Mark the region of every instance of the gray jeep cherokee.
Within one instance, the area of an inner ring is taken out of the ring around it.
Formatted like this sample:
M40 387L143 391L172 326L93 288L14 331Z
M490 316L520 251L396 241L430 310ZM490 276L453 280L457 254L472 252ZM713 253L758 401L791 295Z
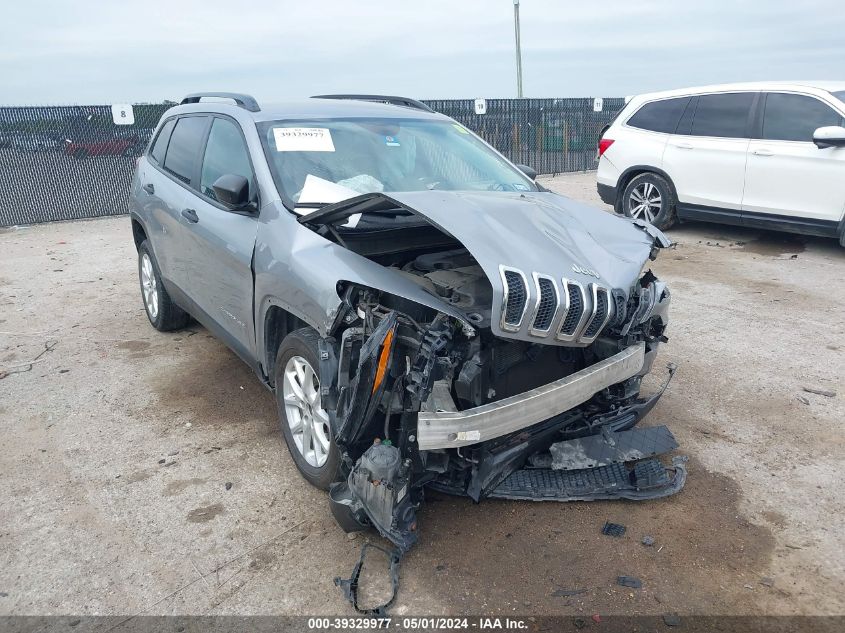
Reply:
M682 457L665 467L657 456L678 446L666 426L633 429L663 393L640 396L641 378L650 371L667 324L669 290L646 267L668 240L651 225L602 212L547 191L533 181L531 168L516 166L459 123L412 99L369 95L329 95L263 109L247 94L206 93L190 95L166 112L139 163L131 187L130 209L144 305L151 324L160 331L177 330L194 317L234 350L275 394L283 435L296 466L309 483L329 491L330 508L344 530L360 530L372 525L404 552L417 540L416 512L427 488L480 500L487 497L536 500L653 498L678 492L686 479Z

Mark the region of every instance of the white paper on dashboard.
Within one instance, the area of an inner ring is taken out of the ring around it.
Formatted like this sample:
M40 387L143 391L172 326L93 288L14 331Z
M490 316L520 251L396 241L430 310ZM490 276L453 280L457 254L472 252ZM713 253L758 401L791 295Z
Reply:
M336 203L360 195L357 191L318 177L309 174L306 178L297 204L322 203ZM353 214L343 226L353 228L357 225L361 214ZM314 208L301 207L295 207L296 214L303 215L316 211Z

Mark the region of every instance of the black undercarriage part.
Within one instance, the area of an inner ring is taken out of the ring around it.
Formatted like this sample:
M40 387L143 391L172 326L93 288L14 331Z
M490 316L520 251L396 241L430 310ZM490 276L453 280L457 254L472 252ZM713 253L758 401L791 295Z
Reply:
M550 449L550 467L555 470L576 470L639 460L665 453L677 448L678 444L669 429L665 425L654 427L612 433L603 426L601 434L551 444Z
M518 443L511 447L505 445L494 452L484 450L468 485L461 485L459 481L440 478L429 485L433 488L450 494L468 495L477 501L482 497L531 500L549 500L564 501L606 499L650 499L671 495L682 489L686 478L685 457L675 457L671 467L664 466L655 456L678 448L675 439L665 426L610 432L605 427L600 434L551 444L550 452L531 455L520 468L519 462L532 447L530 442ZM531 441L538 441L553 428L539 430L532 434ZM478 479L489 484L475 484Z
M648 500L668 496L680 492L686 481L686 456L673 457L671 468L664 466L659 460L651 459L637 462L631 470L620 464L577 471L559 471L540 469L526 469L517 471L506 478L489 496L493 498L541 501L580 501L610 499Z

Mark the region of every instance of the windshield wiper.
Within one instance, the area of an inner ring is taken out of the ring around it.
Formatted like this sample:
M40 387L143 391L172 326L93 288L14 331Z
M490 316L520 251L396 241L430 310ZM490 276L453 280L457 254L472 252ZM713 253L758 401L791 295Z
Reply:
M314 212L299 217L298 221L303 224L324 225L329 225L344 221L353 215L361 213L404 213L408 211L398 202L380 193L369 193L331 204L324 205Z
M325 202L320 202L298 203L298 202L294 204L295 208L306 208L321 209L333 203Z

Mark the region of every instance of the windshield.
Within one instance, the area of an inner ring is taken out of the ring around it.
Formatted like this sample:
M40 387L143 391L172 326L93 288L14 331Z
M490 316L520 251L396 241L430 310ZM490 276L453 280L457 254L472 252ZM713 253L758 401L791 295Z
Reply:
M400 119L360 119L267 122L258 126L270 167L282 198L297 207L314 207L370 192L402 192L432 190L463 191L537 191L535 184L458 123L447 121Z
M845 103L845 90L841 91L836 91L831 93L832 95L844 103Z

